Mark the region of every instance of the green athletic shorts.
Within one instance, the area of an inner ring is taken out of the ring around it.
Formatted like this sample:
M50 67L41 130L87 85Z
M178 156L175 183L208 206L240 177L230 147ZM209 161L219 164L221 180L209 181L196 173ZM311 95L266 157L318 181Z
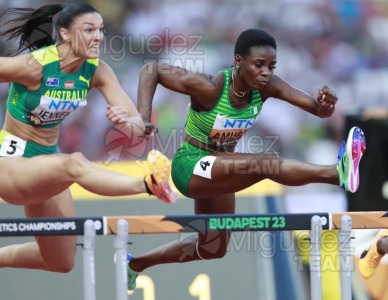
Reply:
M175 185L180 192L185 196L189 197L188 192L188 188L189 182L193 174L194 168L197 163L201 158L212 154L207 151L198 148L184 141L181 146L176 153L173 158L172 163L172 169L171 173L172 179Z
M59 149L57 145L49 146L42 146L36 143L23 140L11 134L4 130L0 130L0 157L32 157L43 154L51 154L60 153Z

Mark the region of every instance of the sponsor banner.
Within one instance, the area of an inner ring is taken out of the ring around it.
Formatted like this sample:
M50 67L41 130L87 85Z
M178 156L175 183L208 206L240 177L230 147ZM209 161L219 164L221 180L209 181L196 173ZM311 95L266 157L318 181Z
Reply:
M258 215L254 214L243 214L239 215L229 214L206 215L176 216L169 215L123 216L107 216L107 235L113 234L117 234L117 223L119 219L123 219L128 222L129 234L167 233L190 232L200 232L204 233L208 232L229 231L278 231L301 230L311 230L311 220L313 216L319 216L322 221L322 230L331 229L331 215L327 213L288 214L262 214Z
M201 231L199 232L208 231L223 231L227 230L236 231L268 231L301 230L311 230L311 220L314 215L319 216L322 220L322 229L329 229L329 213L318 213L316 214L275 214L253 215L210 215L203 218L203 222L199 222L201 218L192 218L189 224L184 224L184 231ZM192 226L194 220L196 225L197 226Z
M86 220L90 220L94 221L97 236L98 235L103 235L103 217L94 217L88 218L36 218L14 219L0 219L0 236L26 236L49 235L84 235L84 224Z

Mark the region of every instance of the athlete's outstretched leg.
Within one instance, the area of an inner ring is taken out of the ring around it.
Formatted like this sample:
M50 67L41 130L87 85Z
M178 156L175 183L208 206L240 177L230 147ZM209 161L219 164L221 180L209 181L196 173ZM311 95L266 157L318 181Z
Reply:
M335 165L331 166L322 166L305 163L294 160L280 158L275 155L263 153L257 154L229 153L220 153L212 164L211 179L195 175L191 178L188 190L190 197L203 197L206 195L215 196L221 193L231 193L240 191L264 179L270 179L276 182L284 185L295 186L318 182L333 184L339 184L338 173ZM211 188L203 188L208 185Z
M173 202L177 200L178 195L170 186L168 182L170 171L170 163L166 157L158 151L152 150L149 154L146 164L145 177L132 177L126 174L100 167L86 159L81 153L46 155L42 155L30 158L17 157L15 158L4 158L0 159L0 197L10 203L19 205L39 203L60 193L74 183L78 184L85 189L96 194L107 196L123 196L148 192L153 194L161 200L167 202ZM147 184L146 188L145 180Z
M40 203L64 191L72 184L76 182L86 189L94 193L108 196L127 195L145 192L144 178L135 178L124 174L99 167L86 159L81 153L68 154L42 155L30 158L4 158L0 159L0 167L2 171L0 174L0 197L8 202L19 205Z
M33 269L37 269L56 272L68 272L73 268L76 249L76 236L37 236L35 242L29 242L22 244L6 246L0 249L0 267L24 268ZM64 217L74 217L74 211L73 202L69 190L66 190L60 194L39 204L25 205L25 216L33 218L39 218L48 216L61 218Z
M358 166L366 147L365 138L363 133L359 128L353 127L350 132L346 144L341 145L339 156L341 160L335 165L325 166L306 163L294 160L286 159L281 158L275 155L264 153L255 154L233 153L218 153L215 160L204 157L197 164L207 164L207 168L211 168L211 179L207 178L201 174L193 175L190 181L188 190L190 197L197 198L213 196L217 196L221 193L234 193L246 188L264 179L270 179L281 184L291 186L298 186L313 183L324 183L338 185L344 188L348 191L354 192L358 189L359 179Z

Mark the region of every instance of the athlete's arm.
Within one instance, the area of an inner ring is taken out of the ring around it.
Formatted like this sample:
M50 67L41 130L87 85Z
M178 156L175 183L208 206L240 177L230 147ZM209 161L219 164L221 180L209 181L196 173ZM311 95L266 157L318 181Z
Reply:
M121 129L129 135L139 137L143 135L144 131L144 124L133 102L122 88L116 76L111 68L104 62L100 60L100 62L94 75L90 86L97 88L104 96L108 104L108 109L106 115L109 120L115 125L119 125Z
M319 90L317 97L312 96L307 93L292 86L287 82L283 79L278 76L273 75L267 86L263 90L261 93L264 99L271 97L277 98L283 100L308 112L319 117L324 118L328 117L332 115L335 109L335 105L338 99L334 92L333 92L326 86Z
M29 54L26 54L13 57L0 57L0 82L14 82L19 83L23 85L29 89L35 89L39 87L42 77L43 73L43 69L41 65Z
M140 73L137 100L137 106L142 118L147 122L151 120L152 102L157 85L160 84L166 88L176 92L191 96L192 104L205 107L209 99L214 98L217 91L217 86L215 81L211 76L201 73L193 73L183 68L164 64L148 63L143 66Z

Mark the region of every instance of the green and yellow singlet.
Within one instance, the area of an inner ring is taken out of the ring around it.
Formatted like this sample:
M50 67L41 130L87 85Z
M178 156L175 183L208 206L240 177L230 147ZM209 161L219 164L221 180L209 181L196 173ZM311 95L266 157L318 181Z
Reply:
M60 60L56 45L52 45L32 52L31 53L35 60L43 66L43 77L40 87L34 91L27 90L23 85L11 82L7 102L7 108L12 117L21 122L31 125L46 128L51 128L56 126L62 122L64 118L79 107L87 104L86 100L90 87L90 83L93 75L99 64L99 59L90 59L84 62L76 73L64 73L60 71Z

